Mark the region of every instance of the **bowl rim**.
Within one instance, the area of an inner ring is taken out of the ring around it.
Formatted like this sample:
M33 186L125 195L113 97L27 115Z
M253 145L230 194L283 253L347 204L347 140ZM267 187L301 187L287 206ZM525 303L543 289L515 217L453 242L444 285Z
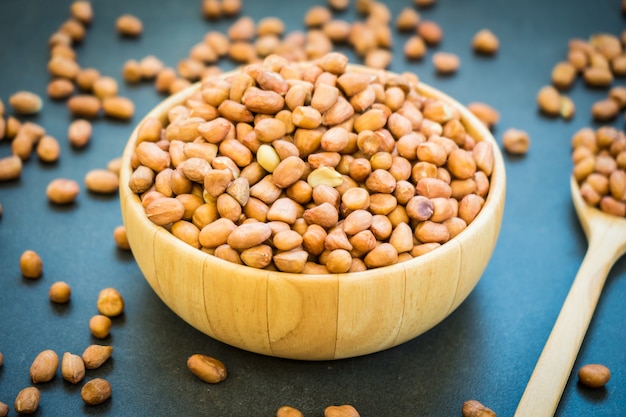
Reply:
M460 233L434 250L408 260L379 268L369 268L363 271L343 273L294 273L250 267L244 264L236 264L220 258L189 245L175 236L165 228L151 222L145 215L140 217L142 226L151 230L155 236L160 233L159 239L164 239L166 243L194 257L202 258L202 262L209 261L217 267L233 268L245 268L247 273L264 278L270 273L275 277L322 281L327 280L334 281L348 276L352 280L365 280L373 275L390 274L406 271L408 266L416 267L412 264L427 264L431 258L445 252L441 248L456 244L462 245L464 240L471 240L476 233L480 233L480 227L482 223L499 220L493 217L499 210L503 210L506 192L506 175L503 157L496 141L489 129L466 107L447 94L432 86L419 81L415 87L420 95L438 99L454 106L459 112L465 127L472 137L492 143L494 158L494 166L489 178L490 182L488 193L482 208L474 220ZM164 122L168 110L177 105L183 104L187 98L200 89L203 81L199 81L182 90L165 98L149 111L135 126L124 148L120 173L120 201L122 205L129 204L144 211L139 196L131 191L128 185L128 181L133 170L131 164L131 156L137 145L137 136L140 125L148 118L155 117ZM348 64L346 71L366 72L389 77L402 75L392 71L369 68L358 64ZM226 78L240 72L240 68L217 74L216 78ZM493 242L491 251L495 248L497 242ZM310 65L312 62L306 62L301 65ZM125 214L123 220L127 221Z

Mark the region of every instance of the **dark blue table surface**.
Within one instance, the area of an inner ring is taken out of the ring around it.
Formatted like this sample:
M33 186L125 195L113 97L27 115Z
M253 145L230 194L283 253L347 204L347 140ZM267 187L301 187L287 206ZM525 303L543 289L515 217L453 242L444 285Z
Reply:
M408 35L394 32L392 71L415 71L421 79L463 102L484 101L500 110L501 118L493 133L498 141L509 126L528 131L532 141L529 153L522 157L504 156L507 170L507 200L501 232L493 257L476 289L456 311L433 330L403 345L373 355L330 362L303 362L267 357L240 350L210 339L182 321L161 302L143 278L130 253L116 249L111 231L122 222L118 196L104 197L82 191L73 207L54 207L45 198L45 187L53 177L71 177L81 183L86 172L120 155L134 124L162 98L149 82L131 87L120 80L124 61L153 54L173 67L208 30L227 30L233 19L210 22L199 17L200 1L136 0L94 0L95 19L83 43L76 48L81 66L94 67L120 81L120 93L134 99L137 113L129 123L97 119L91 144L84 150L71 149L65 137L70 119L64 103L44 99L44 111L32 118L61 142L62 156L57 164L46 165L33 158L26 163L20 181L0 183L0 202L4 210L0 223L0 349L5 359L0 371L0 401L12 405L18 390L30 385L28 369L37 352L47 349L80 353L88 344L100 342L90 336L87 323L95 312L99 289L111 286L120 290L126 301L125 315L114 319L110 337L103 342L114 346L113 358L87 377L101 376L112 382L113 398L98 407L86 407L80 399L79 388L60 378L38 386L43 390L39 416L96 415L119 416L273 416L281 405L290 404L310 416L322 416L327 405L353 404L363 417L460 416L463 401L477 399L503 416L512 416L585 252L587 244L571 205L568 183L571 167L569 142L573 133L584 126L598 127L590 117L591 103L606 96L607 90L586 88L579 79L569 93L578 108L573 121L545 118L536 111L535 96L540 87L549 83L552 66L566 56L568 39L604 32L620 35L626 27L619 1L553 1L443 0L431 9L420 11L422 18L438 21L445 33L443 42L419 62L406 61L401 50ZM612 270L557 412L557 416L626 416L626 263L622 258ZM4 0L0 4L0 97L5 103L13 92L23 88L46 96L48 38L68 16L70 1ZM302 18L306 10L320 1L286 2L267 0L244 2L243 14L258 20L271 14L283 19L288 31L303 29ZM207 385L188 372L185 359L193 353L204 353L221 359L228 366L229 378L219 385ZM585 363L605 363L612 371L612 379L604 389L590 390L577 383L575 371ZM469 46L473 33L486 26L499 36L502 47L496 57L476 57ZM114 29L115 18L124 13L132 13L144 20L144 35L133 40L119 38ZM461 68L453 77L436 76L430 58L436 50L455 52L461 59ZM19 255L26 249L35 249L44 261L44 276L38 280L23 279L19 269ZM49 285L61 279L71 284L73 293L69 305L55 305L48 300ZM413 1L386 1L394 16ZM10 154L10 144L0 140L0 157ZM351 20L357 17L352 10L338 16ZM623 115L612 124L623 130ZM224 70L234 65L222 60ZM626 84L623 78L613 84Z

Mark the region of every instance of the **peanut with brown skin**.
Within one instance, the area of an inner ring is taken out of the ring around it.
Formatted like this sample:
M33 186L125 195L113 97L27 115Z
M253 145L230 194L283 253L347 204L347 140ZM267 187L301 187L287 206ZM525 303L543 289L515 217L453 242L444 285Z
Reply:
M78 382L82 381L85 376L85 365L82 358L78 355L72 354L69 352L65 352L62 358L61 363L61 369L62 377L69 382L73 384L77 384Z
M6 403L2 402L0 402L0 417L5 417L8 415L9 411L9 407Z
M46 188L46 194L50 202L61 205L70 204L74 202L80 191L80 187L76 181L70 179L60 178L51 181Z
M8 101L10 106L19 114L26 115L35 114L41 111L43 106L43 102L40 96L35 93L28 91L21 90L15 93L10 96Z
M95 345L91 345L86 348L82 354L82 359L85 365L85 369L95 369L100 367L103 363L107 361L112 354L113 350L112 346Z
M49 293L49 297L51 301L56 303L63 304L69 302L71 297L71 287L66 282L62 281L57 281L50 286Z
M504 132L502 137L502 141L504 149L508 152L512 154L525 154L528 152L530 145L530 139L528 134L524 131L518 129L510 128Z
M130 244L129 244L127 236L125 226L121 225L115 228L113 232L113 237L116 244L119 249L126 250L130 250Z
M462 413L463 417L497 417L495 412L490 409L479 402L475 400L469 400L464 402L462 408Z
M611 375L610 369L603 365L599 364L587 364L580 368L578 372L578 378L580 383L588 387L593 388L600 388L606 385L610 379Z
M53 379L59 366L59 359L57 354L51 350L44 350L38 354L32 363L30 369L30 376L33 383L47 382Z
M277 410L276 415L276 417L303 417L303 416L302 412L295 408L290 406L282 406Z
M219 383L226 379L227 375L227 370L223 363L217 359L203 354L194 354L187 359L187 366L191 372L203 381L213 384Z
M130 37L136 37L142 34L143 28L143 24L141 20L137 17L133 15L129 14L125 14L118 17L115 23L116 28L119 34L123 36Z
M0 159L0 181L8 181L18 179L21 175L23 165L22 160L19 156L11 155Z
M43 272L43 263L39 255L35 251L31 250L27 250L22 253L20 260L20 268L23 276L27 278L34 279L40 278Z
M325 408L324 413L324 417L360 417L360 415L356 409L353 406L345 404L347 405L335 406L329 406Z
M97 304L97 308L100 314L104 315L108 317L115 317L123 313L124 309L124 300L122 296L119 291L113 288L106 288L101 290L98 296Z
M110 318L101 314L92 316L89 322L89 328L93 336L100 339L106 338L109 334L112 323Z
M100 378L94 378L86 383L81 390L81 397L84 402L88 405L92 406L100 404L109 399L112 394L111 384L107 380Z
M499 41L493 32L488 29L480 29L474 36L472 40L472 46L475 52L481 54L488 55L492 55L498 52L499 46Z
M27 414L31 414L36 412L39 406L41 394L38 388L34 387L28 387L21 390L18 394L15 400L14 404L14 408L17 413Z

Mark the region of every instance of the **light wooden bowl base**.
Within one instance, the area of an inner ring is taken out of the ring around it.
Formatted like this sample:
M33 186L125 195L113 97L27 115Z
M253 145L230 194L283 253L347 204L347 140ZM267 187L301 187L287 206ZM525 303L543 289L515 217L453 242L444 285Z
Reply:
M131 172L130 159L135 146L136 130L132 135L124 152L120 183L121 209L130 245L137 263L146 279L163 302L185 321L210 337L242 349L270 356L306 360L326 360L359 356L387 349L413 339L439 323L456 309L475 287L488 263L496 243L503 215L505 195L505 177L504 164L496 143L490 133L468 110L446 95L426 85L419 85L420 93L448 101L459 109L468 131L475 139L490 141L494 145L495 163L488 198L479 215L463 232L436 250L409 261L382 268L347 274L311 275L293 274L256 269L227 262L191 247L147 219L139 198L127 186ZM200 87L196 85L165 100L147 115L164 120L168 109L183 101Z

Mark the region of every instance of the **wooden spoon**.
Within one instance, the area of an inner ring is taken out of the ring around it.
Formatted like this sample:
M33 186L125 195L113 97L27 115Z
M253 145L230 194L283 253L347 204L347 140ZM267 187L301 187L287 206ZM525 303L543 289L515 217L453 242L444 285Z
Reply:
M572 199L579 219L588 241L588 249L547 341L516 410L515 417L553 417L577 356L607 276L612 266L626 251L626 218L610 215L588 205L581 196L577 181L572 176L571 181Z

